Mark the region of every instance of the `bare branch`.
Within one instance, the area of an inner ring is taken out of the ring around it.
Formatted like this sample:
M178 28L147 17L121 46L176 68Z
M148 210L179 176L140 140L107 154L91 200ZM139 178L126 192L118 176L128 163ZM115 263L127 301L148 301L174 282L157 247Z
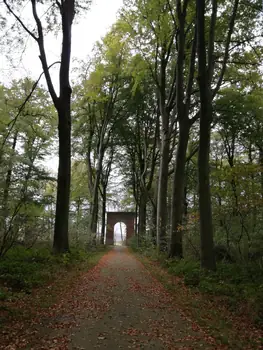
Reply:
M20 24L23 28L34 40L38 42L38 38L36 37L34 33L29 30L24 23L19 17L20 16L16 15L9 5L6 0L3 0L3 1L6 6L8 10L15 18Z
M33 16L37 25L38 35L39 35L38 42L39 49L40 53L40 59L42 64L43 72L45 76L49 92L56 108L58 107L58 98L56 94L50 74L49 69L47 62L46 54L44 46L44 40L42 24L39 17L38 16L36 8L36 0L31 0Z

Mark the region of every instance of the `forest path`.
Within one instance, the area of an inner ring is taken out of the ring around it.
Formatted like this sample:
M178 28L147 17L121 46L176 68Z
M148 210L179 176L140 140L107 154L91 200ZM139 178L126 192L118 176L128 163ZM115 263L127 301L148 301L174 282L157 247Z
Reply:
M62 284L55 303L47 307L42 307L37 293L26 299L29 303L22 299L18 301L18 311L21 310L25 316L21 319L9 324L9 328L0 332L0 349L9 350L24 349L28 350L53 349L57 350L104 349L171 349L226 349L227 347L217 346L215 340L204 332L194 321L187 318L182 309L178 307L176 296L168 292L160 282L153 278L150 272L124 247L116 247L103 256L95 267L82 273L70 282ZM44 291L47 298L49 291L56 285L49 285ZM24 314L28 308L32 309L28 317Z
M142 349L215 349L216 345L212 338L206 336L196 324L187 319L181 310L177 309L176 300L158 281L153 278L140 262L123 247L116 247L105 255L97 266L95 274L87 275L87 292L86 296L87 308L84 301L83 309L78 316L78 325L72 328L68 344L68 349L127 349L131 348Z

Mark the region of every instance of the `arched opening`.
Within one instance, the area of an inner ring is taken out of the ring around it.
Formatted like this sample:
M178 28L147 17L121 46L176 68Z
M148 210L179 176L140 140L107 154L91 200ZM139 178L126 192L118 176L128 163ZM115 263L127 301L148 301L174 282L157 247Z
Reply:
M107 212L106 238L106 243L107 245L111 245L115 244L114 241L116 240L116 243L121 244L128 244L130 238L135 234L134 225L136 217L136 213L134 212ZM122 223L122 226L120 226L120 223ZM115 228L116 230L116 234L115 233ZM116 238L115 240L115 234ZM126 225L126 230L125 228Z
M114 245L118 245L121 246L126 245L127 227L125 223L121 222L117 222L114 226Z

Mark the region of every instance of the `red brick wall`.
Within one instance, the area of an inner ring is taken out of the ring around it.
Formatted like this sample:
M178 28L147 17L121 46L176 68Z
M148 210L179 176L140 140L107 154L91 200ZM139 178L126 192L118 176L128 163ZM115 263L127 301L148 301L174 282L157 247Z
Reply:
M107 212L107 216L106 237L106 244L111 245L109 244L114 244L114 225L119 222L123 222L126 226L126 240L128 240L133 236L135 232L134 233L135 218L136 216L134 212Z

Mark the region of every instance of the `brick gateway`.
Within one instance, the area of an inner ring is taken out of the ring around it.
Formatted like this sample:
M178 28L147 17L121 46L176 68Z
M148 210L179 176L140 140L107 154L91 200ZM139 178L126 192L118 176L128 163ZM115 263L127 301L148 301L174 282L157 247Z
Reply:
M114 244L114 225L119 222L123 222L126 226L126 241L130 239L135 233L135 228L134 230L136 214L135 212L107 212L107 216L106 235L106 245L110 245Z

